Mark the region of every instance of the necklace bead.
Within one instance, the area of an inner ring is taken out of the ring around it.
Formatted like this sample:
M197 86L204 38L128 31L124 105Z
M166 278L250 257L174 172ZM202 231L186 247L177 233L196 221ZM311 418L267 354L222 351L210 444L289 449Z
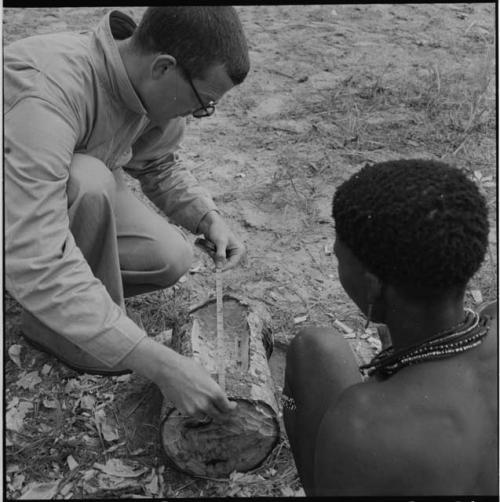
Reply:
M377 374L383 377L388 377L404 367L426 361L440 359L464 352L480 345L488 332L488 328L478 314L467 308L464 320L453 328L442 331L430 338L423 341L416 345L396 351L391 347L385 349L375 356L370 363L360 366L361 371L367 371L368 375Z

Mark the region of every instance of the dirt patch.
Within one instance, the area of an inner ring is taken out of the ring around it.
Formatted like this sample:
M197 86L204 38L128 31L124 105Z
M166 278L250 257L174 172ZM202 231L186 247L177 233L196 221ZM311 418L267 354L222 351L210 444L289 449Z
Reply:
M494 298L497 288L496 180L495 49L494 4L465 4L309 5L305 6L267 5L238 7L250 44L252 69L246 81L226 96L211 119L190 120L181 155L211 193L232 226L247 243L248 257L245 266L225 274L226 291L265 303L272 316L273 332L280 346L271 364L276 375L284 371L283 350L298 329L308 323L331 326L336 318L354 330L353 347L364 360L377 348L362 328L363 320L339 285L334 256L330 253L334 235L330 214L331 199L336 186L366 163L405 157L439 158L459 166L479 183L488 200L491 217L490 253L471 283L466 302L472 305ZM6 349L21 345L20 368L6 355L5 386L6 405L20 430L7 430L7 495L14 499L38 482L51 480L60 495L70 498L153 495L198 497L231 495L246 496L298 495L300 486L285 436L261 469L226 481L192 479L163 467L154 424L136 442L127 440L135 435L123 421L122 401L137 403L134 381L81 377L25 345L19 335L19 307L9 299L5 312ZM141 314L146 328L153 335L172 327L178 314L214 293L215 281L208 259L198 252L199 268L171 291L138 297L128 305ZM108 8L4 9L4 42L8 43L22 37L47 32L93 28ZM90 480L109 459L122 459L134 473L146 468L145 473L133 479L134 483L117 484L102 476L93 485ZM122 8L138 20L144 8ZM152 395L147 403L161 399Z

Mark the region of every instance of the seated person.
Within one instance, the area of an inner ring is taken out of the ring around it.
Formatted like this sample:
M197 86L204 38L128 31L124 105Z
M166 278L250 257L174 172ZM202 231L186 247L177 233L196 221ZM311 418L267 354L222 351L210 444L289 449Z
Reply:
M340 282L348 295L369 320L386 325L391 344L360 369L368 375L363 379L347 341L339 334L328 328L306 328L295 337L288 350L283 401L285 425L300 477L307 495L455 495L498 495L498 435L497 302L491 303L477 313L464 307L464 296L467 283L480 266L487 250L489 228L485 201L475 184L460 171L440 162L427 160L399 160L365 166L339 187L333 199L333 214L336 230L335 248Z

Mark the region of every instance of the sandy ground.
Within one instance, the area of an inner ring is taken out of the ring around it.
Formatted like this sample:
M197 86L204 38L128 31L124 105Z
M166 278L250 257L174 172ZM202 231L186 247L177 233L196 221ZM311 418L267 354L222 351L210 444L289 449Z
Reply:
M336 186L366 163L405 157L439 158L461 167L478 182L487 197L491 211L491 249L483 267L471 283L466 300L473 306L496 295L496 157L494 4L469 4L253 6L238 7L250 44L252 69L246 81L226 96L211 119L190 120L180 154L200 181L207 187L234 230L244 239L249 253L245 265L225 274L226 290L263 303L271 313L273 331L279 347L285 347L299 327L309 324L332 325L337 318L356 333L351 345L361 359L368 359L379 345L362 331L363 319L339 285L332 248L334 236L329 207ZM6 304L6 349L15 344L22 347L21 368L9 359L6 366L6 404L12 409L27 401L24 429L7 431L7 495L16 498L39 482L49 480L64 497L100 497L124 495L210 496L215 495L294 495L302 493L285 436L273 456L259 471L223 482L196 480L177 474L162 465L153 433L146 434L142 450L135 434L126 435L127 420L115 425L118 438L102 445L93 427L85 424L100 409L131 407L146 383L78 377L54 361L27 347L19 336L18 306L9 299ZM104 8L35 9L4 9L4 43L31 35L57 31L90 29L108 9ZM198 271L188 275L168 298L174 308L186 309L214 293L214 277L206 256L197 253ZM133 485L91 484L93 464L111 456L135 462L148 469ZM138 311L154 306L159 297L152 295L133 302ZM272 364L279 392L284 362L278 354ZM24 387L19 380L36 371L41 381ZM143 8L121 8L139 21ZM44 406L44 399L53 404L55 396L63 408ZM82 406L82 398L91 395L94 406ZM40 461L35 467L28 462L36 454ZM121 444L133 436L134 447ZM72 470L68 455L78 463ZM99 392L89 394L92 384ZM82 430L91 441L86 445Z

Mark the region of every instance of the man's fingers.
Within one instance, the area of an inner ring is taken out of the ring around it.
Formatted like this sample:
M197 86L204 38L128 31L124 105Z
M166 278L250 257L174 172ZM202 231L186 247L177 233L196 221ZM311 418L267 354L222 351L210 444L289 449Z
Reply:
M237 247L239 248L234 248L229 250L229 256L227 261L223 268L223 271L230 269L236 266L242 259L245 253L245 248L243 247Z

